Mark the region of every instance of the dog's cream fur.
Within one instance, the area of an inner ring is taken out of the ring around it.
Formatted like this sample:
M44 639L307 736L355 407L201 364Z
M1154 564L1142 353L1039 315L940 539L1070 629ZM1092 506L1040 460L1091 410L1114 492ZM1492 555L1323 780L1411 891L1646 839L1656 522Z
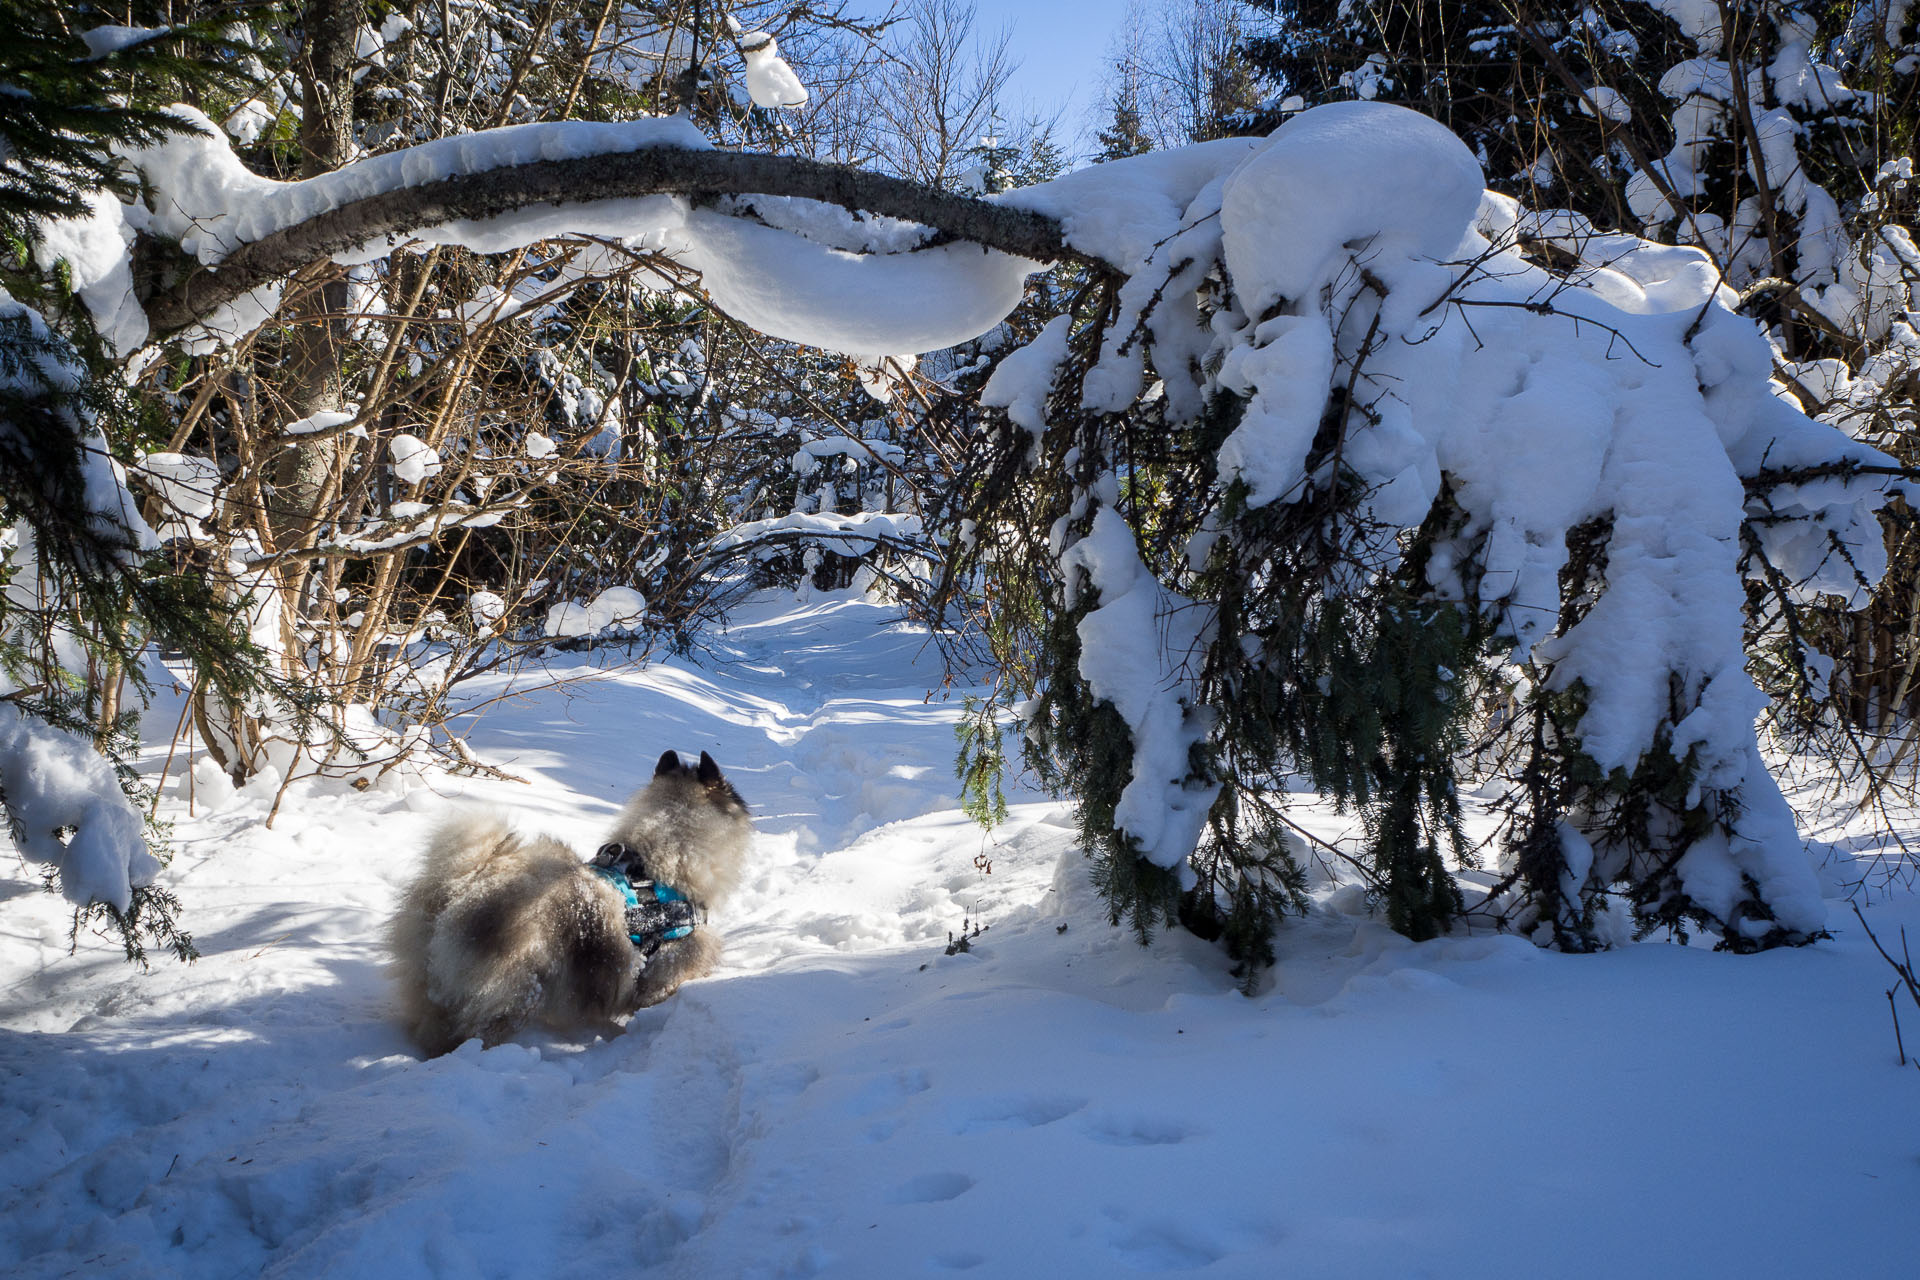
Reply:
M564 844L547 836L521 837L494 814L468 814L446 821L433 833L420 873L404 893L387 937L404 1020L428 1054L444 1053L476 1035L491 1047L535 1020L564 1029L605 1022L664 1000L684 982L711 972L721 953L721 937L703 920L686 939L666 941L643 966L626 933L622 896ZM649 784L629 799L608 838L640 854L651 878L680 890L703 914L721 905L739 884L752 831L746 807L707 755L694 769L667 753Z

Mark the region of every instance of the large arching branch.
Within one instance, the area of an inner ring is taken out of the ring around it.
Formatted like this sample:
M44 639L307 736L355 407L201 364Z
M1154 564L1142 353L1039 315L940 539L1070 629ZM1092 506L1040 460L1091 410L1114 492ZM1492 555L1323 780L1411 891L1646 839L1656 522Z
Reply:
M795 157L653 146L632 151L516 164L392 189L349 202L240 246L216 264L199 267L145 304L154 335L178 332L253 289L317 261L375 241L456 220L485 220L530 207L664 194L699 196L758 194L800 197L927 225L943 239L966 241L1035 261L1091 260L1065 243L1059 223L1051 217L886 176Z

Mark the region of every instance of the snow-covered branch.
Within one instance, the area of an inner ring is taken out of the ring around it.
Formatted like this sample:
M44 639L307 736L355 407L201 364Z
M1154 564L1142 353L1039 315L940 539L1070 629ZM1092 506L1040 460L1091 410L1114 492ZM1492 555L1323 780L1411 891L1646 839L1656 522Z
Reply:
M611 209L604 203L656 196L711 197L754 194L798 198L919 224L931 230L920 249L960 240L1033 262L1087 257L1068 246L1054 217L878 174L787 156L725 152L707 148L691 129L665 129L680 122L647 120L624 125L543 124L495 130L380 156L303 183L234 182L231 186L259 186L272 210L208 238L191 199L169 183L188 153L224 148L210 140L177 141L147 153L149 178L159 172L163 196L179 201L185 230L202 260L199 267L145 304L152 332L167 335L203 321L222 307L315 261L330 257L365 258L374 247L400 244L424 230L459 224L470 229L538 209L541 232L557 235L569 229L617 235L624 221L635 235L659 228L662 210Z

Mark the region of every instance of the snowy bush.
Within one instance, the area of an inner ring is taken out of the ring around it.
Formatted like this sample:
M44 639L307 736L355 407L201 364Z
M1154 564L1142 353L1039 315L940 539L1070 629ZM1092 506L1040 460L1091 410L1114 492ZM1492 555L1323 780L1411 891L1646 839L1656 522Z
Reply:
M1920 8L1903 0L1814 6L1783 0L1607 0L1603 4L1470 0L1448 5L1282 0L1271 7L1290 19L1247 46L1250 60L1302 95L1292 105L1350 97L1361 62L1378 59L1393 99L1429 112L1457 131L1484 164L1490 186L1539 208L1567 211L1561 234L1525 247L1543 260L1604 262L1604 253L1585 255L1581 230L1622 229L1703 249L1737 294L1737 311L1762 323L1777 348L1774 373L1806 410L1912 465L1914 430L1913 290L1920 285L1920 189L1912 181L1912 121L1920 116ZM1848 772L1888 776L1882 736L1902 739L1891 759L1907 758L1920 699L1908 652L1920 548L1909 521L1888 521L1890 572L1865 611L1806 605L1775 589L1749 621L1756 677L1777 701L1767 721ZM1265 109L1262 121L1276 123L1290 108Z

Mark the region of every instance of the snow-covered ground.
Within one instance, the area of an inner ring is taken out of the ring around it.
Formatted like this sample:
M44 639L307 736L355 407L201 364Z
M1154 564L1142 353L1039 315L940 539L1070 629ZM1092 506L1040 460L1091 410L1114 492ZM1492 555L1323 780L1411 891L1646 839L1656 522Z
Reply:
M1653 942L1585 958L1546 953L1515 937L1470 936L1414 946L1367 917L1355 891L1322 886L1314 914L1283 931L1280 962L1258 997L1237 994L1216 951L1182 935L1142 948L1106 924L1061 808L1032 795L989 837L953 808L954 702L927 696L942 676L926 637L860 600L744 610L704 663L671 662L499 701L478 720L473 745L531 783L449 780L402 795L297 785L268 831L269 794L192 816L168 788L179 853L165 878L187 902L203 959L139 975L99 942L67 956L65 908L19 867L0 891L0 1271L10 1276L904 1277L951 1272L1057 1280L1173 1270L1234 1277L1907 1277L1920 1267L1920 1071L1896 1066L1884 966L1837 897L1831 943L1744 958ZM582 1043L544 1034L422 1062L392 1020L377 938L432 818L454 803L493 803L586 849L666 747L714 753L756 812L759 834L745 890L723 915L728 963L611 1039ZM1868 908L1882 938L1920 929L1920 904L1904 889ZM965 917L989 926L967 954L944 954Z

